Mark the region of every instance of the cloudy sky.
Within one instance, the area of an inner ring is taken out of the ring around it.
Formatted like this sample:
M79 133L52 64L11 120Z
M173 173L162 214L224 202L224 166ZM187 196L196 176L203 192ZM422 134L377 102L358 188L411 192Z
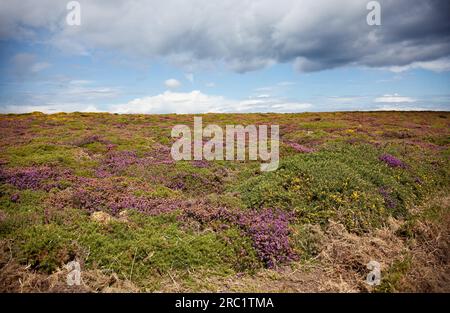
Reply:
M127 1L111 0L80 0L82 25L68 25L66 18L70 11L65 0L0 0L0 112L22 112L39 111L47 113L81 111L103 111L128 113L263 112L341 111L346 110L450 110L450 0L381 0L381 26L367 24L367 0L251 0L214 0L166 1L138 0Z

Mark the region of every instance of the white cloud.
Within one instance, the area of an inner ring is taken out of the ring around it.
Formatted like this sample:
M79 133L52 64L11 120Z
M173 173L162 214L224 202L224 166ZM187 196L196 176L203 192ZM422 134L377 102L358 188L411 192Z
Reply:
M89 105L82 103L59 103L50 103L43 105L8 105L0 108L0 112L7 113L23 113L36 112L36 111L48 114L63 112L104 112L100 110L93 104Z
M436 60L423 62L414 62L408 65L402 66L395 66L389 67L389 70L395 73L399 73L412 69L424 69L433 71L438 73L443 72L450 71L450 57L445 57Z
M112 87L99 85L95 81L83 80L58 80L51 82L44 82L50 85L48 89L42 92L38 90L33 92L28 92L20 93L13 102L3 103L0 107L0 112L11 113L23 113L37 111L48 113L81 111L79 112L101 112L98 108L98 103L102 101L109 101L120 95L120 89Z
M220 113L229 104L227 100L220 96L209 96L204 94L199 91L194 91L187 93L180 93L168 91L158 95L135 99L125 104L111 107L113 112L122 113L194 113L209 112L215 107Z
M379 107L378 108L377 106L376 111L418 111L435 110L429 108L413 106L403 105L384 105ZM437 110L439 109L434 109Z
M89 112L93 113L106 112L101 110L100 110L94 105L90 105L88 106L80 112Z
M313 106L309 103L289 102L279 102L281 103L273 104L271 108L273 112L287 113L292 112L300 112L305 111Z
M326 98L328 99L327 100L338 103L350 103L361 102L366 98L362 96L331 96Z
M172 89L177 88L181 86L181 84L178 80L171 78L173 79L169 79L164 82L165 86L168 88Z
M117 89L109 87L103 86L97 86L94 81L84 80L71 80L68 84L58 91L58 96L63 98L70 99L75 102L80 101L80 99L91 101L103 99L116 97L119 93Z
M303 111L311 107L311 104L292 101L286 101L282 99L266 98L252 98L242 101L227 99L221 96L212 95L208 95L196 90L186 93L179 93L168 91L158 95L135 99L125 104L112 106L112 112L121 113L175 113L182 114L186 113L231 112L292 112Z
M380 97L375 98L374 101L374 102L379 103L409 103L416 102L417 100L413 98L409 97L401 96L397 94L393 94L391 95L387 94Z

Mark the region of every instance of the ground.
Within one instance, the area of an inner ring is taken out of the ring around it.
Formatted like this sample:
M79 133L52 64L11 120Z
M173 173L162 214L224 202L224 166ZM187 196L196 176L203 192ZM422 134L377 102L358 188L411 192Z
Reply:
M450 112L368 112L277 114L203 114L203 124L234 125L280 124L280 167L274 172L260 172L260 161L173 161L170 155L172 126L180 124L193 125L193 115L123 115L100 113L45 114L0 115L0 290L4 292L74 292L248 291L259 292L353 292L450 291L449 245L450 237L449 185L450 161ZM371 286L366 283L367 263L373 260L381 263L381 285ZM74 260L81 264L81 285L69 286L66 282L68 270L65 265Z

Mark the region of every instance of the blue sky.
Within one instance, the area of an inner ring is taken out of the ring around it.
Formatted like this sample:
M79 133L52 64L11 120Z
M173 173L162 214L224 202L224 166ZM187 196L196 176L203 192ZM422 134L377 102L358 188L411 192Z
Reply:
M136 1L143 6L123 9L127 2L117 1L123 6L111 6L109 1L81 2L81 26L69 26L65 21L67 9L54 1L42 1L38 9L36 2L25 1L20 5L0 1L0 29L0 113L40 111L47 113L81 111L104 111L126 113L274 112L332 111L353 110L450 110L450 66L449 25L441 14L443 2L436 1L424 10L417 1L381 1L383 22L381 26L368 26L365 19L367 12L365 2L348 0L346 11L340 14L330 1L320 1L320 6L307 10L308 6L317 6L314 1L304 1L305 9L296 11L299 2L282 1L281 8L271 12L275 2L265 1L265 6L257 6L247 1L226 3L235 11L231 20L219 3L205 8L201 13L186 19L186 10L192 10L193 2L184 10L173 10L173 5L187 5L176 1L170 6L156 5L154 1ZM149 17L141 15L142 8L151 8L157 12L155 24L142 28ZM405 27L419 29L426 21L434 26L420 32L405 32ZM333 13L335 29L330 29L325 23ZM211 16L230 23L218 27ZM419 6L413 13L402 11L402 2L404 8ZM25 14L26 10L34 11L33 15ZM113 25L103 22L113 19Z

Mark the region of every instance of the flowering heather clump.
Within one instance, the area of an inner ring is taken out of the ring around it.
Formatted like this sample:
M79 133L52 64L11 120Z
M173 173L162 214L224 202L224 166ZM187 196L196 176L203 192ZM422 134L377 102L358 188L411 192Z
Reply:
M397 205L397 201L392 197L391 193L387 188L383 187L382 186L379 190L379 191L383 198L387 208L392 209L394 209Z
M168 187L175 190L181 190L185 189L185 183L181 181L174 181L176 182L171 182L167 184L167 188Z
M137 154L133 151L111 151L106 154L106 156L96 173L98 177L107 177L120 174L124 170L131 165L135 164L138 160Z
M28 128L31 121L30 119L23 120L11 119L1 119L0 122L0 128L2 129L2 133L4 131L10 130L14 130L14 131L26 129Z
M315 151L314 149L306 147L306 146L301 145L297 143L292 142L288 142L287 145L291 147L297 151L303 153L311 153Z
M106 205L105 205L108 201L109 193L106 193L101 189L93 191L90 191L83 188L77 188L72 194L68 202L69 203L60 202L59 205L69 205L79 209L83 209L91 213L100 210L106 209Z
M153 150L147 153L143 158L139 159L139 164L143 165L144 166L155 164L171 164L175 163L171 156L171 148L163 145L161 144L156 144L153 148Z
M205 214L201 209L200 215L207 220L220 219L239 226L252 240L253 244L258 256L268 268L273 268L280 264L295 260L296 256L289 242L290 231L289 226L290 215L282 210L276 209L265 209L258 211L255 210L242 212L232 211L224 208L219 210L213 210L211 214ZM189 210L189 211L192 216L192 210Z
M391 167L398 167L405 168L406 166L404 162L389 154L384 154L379 157L380 162L381 161L382 161Z
M289 228L289 223L291 216L283 210L275 209L252 210L244 211L236 211L225 208L216 208L200 202L194 203L185 203L183 207L183 214L182 219L187 218L191 218L203 224L209 223L218 220L236 225L240 228L252 239L253 245L259 258L268 268L273 268L280 264L295 260L296 256L289 242L290 229Z
M289 215L285 212L280 210L267 209L260 211L256 211L249 214L243 214L239 217L238 222L239 224L252 239L254 247L256 250L259 257L269 268L274 268L277 264L287 262L295 259L295 255L289 243L289 236L290 232L289 227Z
M18 168L3 170L0 174L0 180L4 181L7 183L11 184L20 189L40 189L49 190L52 188L57 186L56 182L61 179L70 175L70 170L62 170L46 166L41 167Z
M67 207L71 207L84 210L91 213L97 211L107 211L113 215L117 215L121 211L125 209L134 209L140 212L150 215L156 215L169 212L179 208L179 204L175 200L165 199L152 199L142 196L137 196L133 193L138 190L136 186L124 184L122 180L118 179L111 179L99 180L88 178L78 178L77 183L77 187L68 189L58 194L53 195L50 200L50 204L60 208Z

